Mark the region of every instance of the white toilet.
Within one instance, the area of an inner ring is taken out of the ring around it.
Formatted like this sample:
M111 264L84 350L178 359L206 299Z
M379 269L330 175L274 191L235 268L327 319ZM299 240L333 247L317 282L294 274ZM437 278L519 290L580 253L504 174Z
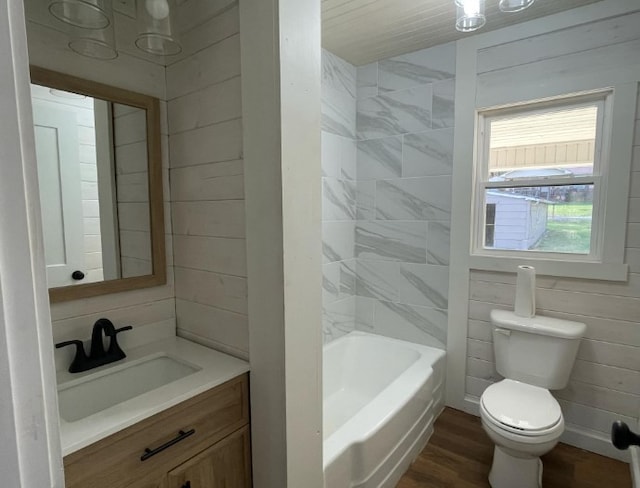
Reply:
M492 488L541 488L542 464L540 456L550 451L555 446L564 430L564 421L559 404L548 390L563 389L567 384L580 342L586 328L586 324L541 316L523 318L510 311L491 310L491 319L494 326L493 336L497 370L505 379L488 387L482 395L480 401L480 414L483 428L495 444L493 461L489 477Z

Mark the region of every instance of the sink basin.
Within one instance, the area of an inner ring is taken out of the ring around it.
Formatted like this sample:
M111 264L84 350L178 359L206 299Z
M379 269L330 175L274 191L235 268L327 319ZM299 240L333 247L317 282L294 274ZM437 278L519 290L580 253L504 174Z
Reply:
M188 364L166 355L153 356L109 368L99 373L63 384L58 386L58 394L60 417L67 422L74 422L94 414L197 372L200 368Z

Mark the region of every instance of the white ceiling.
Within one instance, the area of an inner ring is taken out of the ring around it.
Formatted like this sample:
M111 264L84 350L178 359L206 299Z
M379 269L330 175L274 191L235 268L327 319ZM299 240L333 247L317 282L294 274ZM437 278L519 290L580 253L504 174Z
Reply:
M455 30L455 9L454 0L322 0L322 23L323 47L355 65L361 65L378 60L459 39L469 35L460 33ZM523 12L508 14L500 12L498 8L498 0L486 0L486 11L487 23L479 32L483 32L544 16L595 2L600 0L538 0L529 8Z

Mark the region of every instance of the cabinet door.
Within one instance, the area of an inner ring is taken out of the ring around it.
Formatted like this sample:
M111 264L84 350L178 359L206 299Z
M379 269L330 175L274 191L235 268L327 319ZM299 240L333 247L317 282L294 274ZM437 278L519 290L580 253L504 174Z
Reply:
M245 426L173 470L168 475L167 488L251 488L250 452L249 429Z

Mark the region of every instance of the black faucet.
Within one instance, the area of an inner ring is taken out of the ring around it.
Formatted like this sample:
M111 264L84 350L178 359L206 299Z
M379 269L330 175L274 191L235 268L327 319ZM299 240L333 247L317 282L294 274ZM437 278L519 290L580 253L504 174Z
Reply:
M123 331L132 330L132 326L128 326L116 329L111 321L105 318L98 319L93 327L89 357L86 355L83 342L79 340L74 340L57 343L56 348L72 345L76 345L76 354L69 368L69 373L76 373L85 371L120 360L125 358L126 354L122 350L117 341L117 334ZM110 343L107 351L105 351L103 343L103 335L110 337Z

